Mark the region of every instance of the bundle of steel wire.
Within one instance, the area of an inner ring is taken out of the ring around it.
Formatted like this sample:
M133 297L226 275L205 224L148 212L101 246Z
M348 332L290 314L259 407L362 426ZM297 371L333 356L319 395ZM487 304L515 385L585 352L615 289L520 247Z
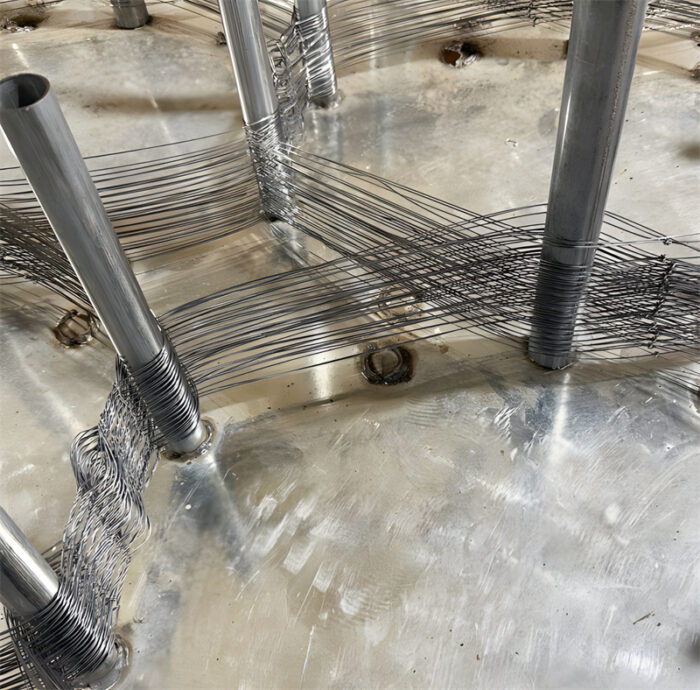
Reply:
M53 548L49 561L60 574L58 593L50 604L31 618L19 620L6 613L9 629L0 634L0 688L62 688L80 686L111 656L114 643L112 633L117 620L122 587L133 553L148 537L150 526L142 498L159 456L159 436L142 401L124 367L118 363L116 381L97 426L78 435L72 444L70 456L77 487L77 493L59 546Z
M259 219L259 199L254 175L243 134L239 132L172 144L88 159L92 176L128 256L134 260L169 252L213 240L249 226ZM52 230L25 179L16 177L17 169L4 170L8 179L0 183L0 203L31 221L35 231L47 243L55 242Z
M195 301L164 315L164 321L195 380L206 392L268 376L307 356L337 350L340 357L351 347L393 337L408 339L424 337L435 324L447 330L464 329L520 346L529 333L538 261L546 208L542 206L481 216L343 165L290 148L285 161L294 184L294 214L287 220L302 233L343 258L255 281ZM697 321L700 238L696 235L670 238L611 214L605 220L610 231L603 235L577 327L576 350L607 357L698 351ZM321 260L306 253L305 262L318 264ZM674 248L674 259L665 256Z
M339 70L409 49L434 40L475 37L519 27L558 22L568 22L571 18L573 0L472 0L468 2L456 2L449 0L422 0L419 4L409 0L386 0L380 3L369 0L328 0L328 10L335 63ZM647 12L647 28L655 30L688 32L697 29L700 19L700 7L691 0L651 0ZM281 35L289 22L293 9L293 2L286 0L264 0L260 3L263 22L267 35L274 41ZM218 0L186 0L191 4L215 14L219 14Z
M255 176L242 130L192 140L87 158L91 173L123 246L131 259L140 259L197 245L248 227L259 219L259 202ZM365 0L340 0L330 5L334 60L339 69L363 60L436 37L450 37L471 24L467 17L471 11L482 18L473 22L496 31L505 28L504 16L525 25L547 18L569 19L571 10L571 0L534 2L498 1L467 4L434 0L421 4L419 12L411 0L394 0L376 5ZM285 140L293 141L303 129L303 115L309 98L298 29L292 14L292 3L281 0L265 0L260 4L269 39ZM48 239L52 232L29 186L16 168L0 170L0 203L31 218ZM700 27L700 10L697 4L683 0L665 0L650 5L649 14L664 29Z
M197 300L164 315L164 322L198 385L208 392L282 371L299 358L393 336L418 337L436 323L501 338L520 346L529 333L546 206L539 206L479 215L367 173L288 146L282 160L292 183L294 210L285 220L325 249L315 254L311 245L304 256L308 267L241 285ZM613 214L606 214L606 227L579 315L576 344L578 352L614 357L697 351L698 276L700 272L700 238L695 234L667 237ZM33 219L2 210L5 241L0 259L7 269L41 283L80 306L88 302L57 243L44 243ZM410 316L382 315L382 303L407 308ZM279 182L275 170L268 170L271 186ZM308 323L315 323L320 330L307 332ZM327 262L323 256L329 254L341 258Z

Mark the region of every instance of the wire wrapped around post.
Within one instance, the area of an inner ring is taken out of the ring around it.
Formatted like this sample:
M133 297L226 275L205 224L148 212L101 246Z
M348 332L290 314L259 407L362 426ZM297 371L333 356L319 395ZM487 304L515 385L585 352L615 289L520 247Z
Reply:
M295 17L295 26L299 36L306 75L309 102L319 107L325 108L336 104L338 100L338 91L336 74L331 43L326 0L296 0Z
M62 680L69 680L75 685L85 686L99 681L111 685L117 678L124 662L123 649L111 634L101 634L79 615L62 592L57 574L33 546L8 514L0 506L0 600L19 634L15 636L15 643L22 648L28 638L43 638L41 643L47 643L47 635L40 633L41 629L51 628L51 645L56 649L74 648L75 654L62 656L59 664L61 668L56 667L57 655L48 652L45 644L39 645L51 663L44 671L44 680L52 679L54 673ZM28 648L21 651L30 658L36 654L36 650ZM44 625L49 620L60 621L60 625ZM79 638L81 645L74 644Z
M277 95L273 81L272 64L266 46L257 0L219 0L222 22L232 62L248 143L250 149L260 194L262 210L270 220L290 220L293 214L293 207L289 168L284 161L284 138Z
M558 132L542 251L540 261L529 353L532 360L546 368L559 369L571 363L573 342L578 310L584 293L596 250L616 151L624 118L637 49L645 18L646 0L577 0L574 5Z
M113 9L118 28L123 29L135 29L143 26L149 21L150 17L144 0L111 0L111 4Z
M20 163L55 233L120 357L124 362L170 450L177 453L189 453L201 446L209 434L200 418L197 392L186 374L147 302L108 218L99 196L47 79L36 74L20 74L0 81L0 126Z

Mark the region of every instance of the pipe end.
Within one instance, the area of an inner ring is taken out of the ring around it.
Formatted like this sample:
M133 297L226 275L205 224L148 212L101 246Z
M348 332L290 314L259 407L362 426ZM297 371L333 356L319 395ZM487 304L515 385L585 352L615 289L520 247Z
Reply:
M43 76L31 73L22 73L5 78L0 81L0 110L16 110L29 107L42 100L50 92L50 82Z

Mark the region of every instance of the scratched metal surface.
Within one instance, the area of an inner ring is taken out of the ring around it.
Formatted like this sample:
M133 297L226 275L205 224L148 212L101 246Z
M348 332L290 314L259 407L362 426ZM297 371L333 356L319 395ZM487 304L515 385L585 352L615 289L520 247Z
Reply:
M214 452L188 465L162 462L145 496L154 531L129 570L119 628L132 649L123 688L526 687L696 687L700 679L698 454L698 396L668 384L654 362L580 364L564 372L547 373L529 364L521 353L462 336L440 337L411 346L416 371L411 382L388 390L366 384L354 359L207 397L202 408L218 427ZM333 112L309 114L305 146L484 213L546 199L563 70L561 31L542 28L505 35L485 45L485 58L461 71L439 64L434 47L341 77L343 104ZM215 25L173 5L152 4L153 25L133 33L113 30L109 7L85 0L70 0L48 8L36 31L0 35L2 72L36 69L51 77L84 154L101 153L221 131L239 124L240 115L224 48L214 44ZM113 356L103 341L69 351L56 343L49 330L62 312L60 301L33 287L3 285L0 373L2 428L0 501L40 548L58 539L75 491L67 454L72 436L95 422L112 381ZM698 59L696 47L671 36L645 36L608 207L668 233L692 227L697 218L697 87L686 72ZM135 267L156 312L228 284L292 267L262 224L229 240ZM11 165L11 156L2 148L0 165Z

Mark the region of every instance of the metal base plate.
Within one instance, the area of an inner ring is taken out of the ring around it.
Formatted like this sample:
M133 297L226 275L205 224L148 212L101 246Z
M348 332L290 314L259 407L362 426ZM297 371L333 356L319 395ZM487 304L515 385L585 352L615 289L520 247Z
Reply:
M203 411L218 427L211 453L184 464L163 460L145 496L154 533L136 555L126 582L118 631L130 646L130 663L120 683L123 688L520 687L695 687L700 673L700 581L698 577L698 397L668 384L657 372L658 363L582 363L562 372L546 372L529 363L523 354L477 338L442 336L409 346L414 378L390 388L367 383L358 357L204 398ZM483 213L546 200L562 81L564 29L540 26L484 40L482 59L459 70L440 63L436 45L341 76L342 104L334 110L308 113L305 147ZM33 31L4 35L0 48L3 71L38 71L50 77L84 155L175 141L241 125L226 48L215 43L216 23L193 14L191 5L149 4L154 23L131 33L115 29L110 7L86 0L47 6L45 20ZM37 287L3 286L0 376L3 415L0 501L40 549L58 540L75 492L67 455L73 435L95 423L113 380L113 354L101 337L78 349L65 348L51 334L65 306ZM699 210L693 196L698 172L693 83L687 70L698 61L695 43L671 36L647 33L633 87L608 208L668 233L691 232ZM231 284L293 267L263 224L218 243L135 266L155 312ZM2 148L0 164L13 165L10 153Z

